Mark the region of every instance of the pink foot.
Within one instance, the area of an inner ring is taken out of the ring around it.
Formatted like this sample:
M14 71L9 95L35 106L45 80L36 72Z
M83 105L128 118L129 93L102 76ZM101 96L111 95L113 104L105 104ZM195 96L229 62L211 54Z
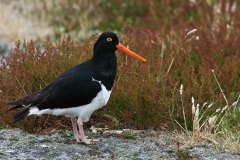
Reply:
M74 137L77 141L77 142L81 141L79 139L79 134L77 128L77 119L75 117L71 117L72 127L73 125L73 131Z
M84 133L83 126L83 122L81 118L78 118L77 122L79 129L79 133L80 131L79 137L83 143L87 144L91 144L91 139L87 139Z
M91 141L93 140L89 139L88 140L85 136L85 138L82 138L81 141L86 144L91 144Z

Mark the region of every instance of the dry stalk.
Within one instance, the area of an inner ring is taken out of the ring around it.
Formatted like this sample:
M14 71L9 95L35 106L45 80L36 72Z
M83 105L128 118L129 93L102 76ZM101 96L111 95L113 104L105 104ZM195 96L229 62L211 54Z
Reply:
M221 92L227 105L228 107L229 105L229 104L224 92L217 78L214 70L212 68L212 72L216 81Z
M232 105L228 107L228 108L222 117L218 124L216 128L216 130L218 130L223 121L225 117L227 112L233 107L236 107L240 99L240 93L237 99L236 103L235 103ZM223 110L225 108L224 106Z
M200 124L199 126L200 121L199 120L199 103L196 107L196 109L194 113L195 113L193 116L193 136L194 140L197 140L198 141L200 137L200 126L199 128Z
M181 102L183 115L184 121L184 125L186 126L184 126L186 131L188 131L186 120L185 110L183 102L183 84L181 84L180 88L180 92Z

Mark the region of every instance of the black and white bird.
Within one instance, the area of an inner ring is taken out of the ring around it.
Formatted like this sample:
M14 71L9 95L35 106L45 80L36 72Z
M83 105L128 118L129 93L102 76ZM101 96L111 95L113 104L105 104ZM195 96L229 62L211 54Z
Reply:
M116 34L112 32L105 32L100 35L95 44L93 50L94 54L92 58L67 70L67 71L63 73L41 90L31 94L21 99L8 103L13 106L10 110L23 107L25 109L14 116L14 123L30 115L35 115L39 116L43 114L48 114L57 116L62 115L71 118L73 128L74 138L79 142L80 140L86 144L89 144L91 140L85 137L83 127L83 123L88 121L93 112L101 108L106 105L110 97L116 73L117 65L117 61L115 53L117 49L144 62L146 61L144 58L129 50L120 43Z

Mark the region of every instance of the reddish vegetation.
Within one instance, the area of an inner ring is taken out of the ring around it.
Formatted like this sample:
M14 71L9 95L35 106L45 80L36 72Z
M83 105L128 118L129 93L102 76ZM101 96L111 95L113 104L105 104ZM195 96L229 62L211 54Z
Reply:
M118 62L118 72L112 95L108 104L104 109L94 114L94 119L103 118L100 113L107 113L119 119L123 127L129 126L142 129L145 128L171 129L174 125L174 119L183 122L179 91L180 85L183 84L183 92L184 104L187 113L191 113L191 97L194 96L197 101L202 103L206 101L215 103L212 112L217 108L226 106L224 100L213 76L211 70L214 69L220 83L229 101L233 102L239 94L240 88L240 29L239 24L240 20L240 10L232 13L223 10L220 15L226 18L217 18L214 12L206 12L207 8L213 10L213 6L206 6L202 3L202 8L195 6L189 10L194 10L196 15L194 23L185 19L178 19L177 12L166 20L157 22L155 18L160 15L155 8L148 8L148 15L142 18L149 22L141 25L144 27L127 28L119 35L121 42L125 45L129 45L130 49L143 56L147 59L147 63L143 63L117 52ZM43 43L44 51L33 42L16 43L16 49L13 50L10 56L0 62L0 98L0 123L22 128L33 131L37 122L39 127L46 129L50 127L61 128L71 124L69 119L50 116L41 117L39 121L34 121L33 117L27 118L20 123L12 124L11 121L12 115L16 112L7 112L8 107L5 102L19 98L42 88L51 80L66 69L91 57L92 53L92 47L96 37L92 37L82 42L74 42L68 37L57 44L47 40ZM179 15L185 15L190 6L179 5ZM193 28L197 28L196 32L186 37L187 32ZM171 8L166 7L162 15L164 19L164 13ZM187 114L188 121L191 122L191 114ZM166 6L172 6L167 3Z

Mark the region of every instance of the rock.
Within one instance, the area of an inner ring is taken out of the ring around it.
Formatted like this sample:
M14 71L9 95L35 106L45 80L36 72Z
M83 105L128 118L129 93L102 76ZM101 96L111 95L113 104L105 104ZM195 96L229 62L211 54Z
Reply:
M172 135L165 132L160 132L158 137L138 136L138 139L126 139L122 137L108 136L106 137L99 134L95 134L91 132L87 133L91 138L97 138L99 141L90 145L85 145L81 143L77 143L73 138L65 137L60 132L50 133L49 135L31 134L25 132L18 129L2 129L0 132L0 159L70 159L134 159L178 159L182 157L189 157L195 159L240 159L240 155L212 148L208 148L207 146L197 146L192 148L188 148L183 150L179 150L170 137L166 138L167 136Z
M0 57L3 55L5 55L9 53L11 48L13 45L14 44L0 39Z

